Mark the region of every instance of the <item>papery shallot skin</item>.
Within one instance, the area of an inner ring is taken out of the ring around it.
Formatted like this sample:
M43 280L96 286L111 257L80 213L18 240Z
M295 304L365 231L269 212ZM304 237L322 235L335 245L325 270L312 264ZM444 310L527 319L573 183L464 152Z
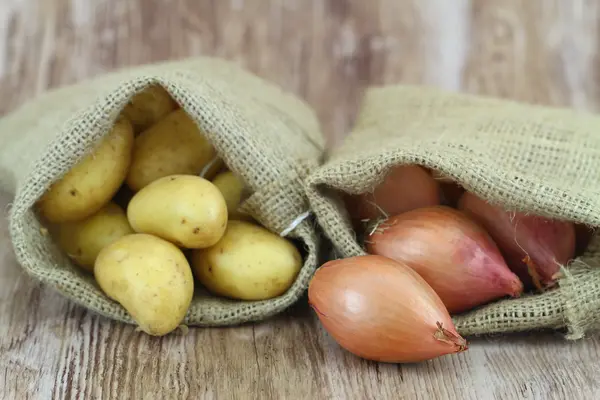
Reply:
M533 286L542 289L553 286L556 281L561 265L566 265L575 256L575 230L573 222L554 220L539 216L507 211L500 207L489 203L469 192L463 195L457 207L485 228L501 250L509 266L529 288Z
M384 256L406 264L424 278L427 283L436 291L451 314L463 312L505 296L519 297L523 290L523 285L516 275L509 270L497 246L485 230L458 211L445 206L439 206L419 209L392 217L382 222L376 230L367 238L366 247L368 253Z
M451 318L440 299L430 286L417 274L405 265L384 257L367 255L332 261L325 264L317 270L310 283L308 291L309 302L325 329L345 349L362 358L375 361L395 363L418 362L466 350L468 344L456 331Z

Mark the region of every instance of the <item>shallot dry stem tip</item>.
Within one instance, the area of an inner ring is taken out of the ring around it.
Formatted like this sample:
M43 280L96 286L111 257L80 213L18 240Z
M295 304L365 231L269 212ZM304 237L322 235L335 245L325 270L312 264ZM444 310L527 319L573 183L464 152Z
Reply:
M534 285L539 291L543 291L544 289L543 285L541 283L541 278L538 272L536 264L535 264L528 254L521 260L526 264L528 272L532 279Z
M512 282L511 291L509 294L511 297L516 298L520 297L522 295L524 288L522 282L517 278Z
M456 347L458 352L462 352L468 350L468 344L466 340L460 336L444 328L442 323L438 321L436 324L438 328L433 335L436 340L449 344Z

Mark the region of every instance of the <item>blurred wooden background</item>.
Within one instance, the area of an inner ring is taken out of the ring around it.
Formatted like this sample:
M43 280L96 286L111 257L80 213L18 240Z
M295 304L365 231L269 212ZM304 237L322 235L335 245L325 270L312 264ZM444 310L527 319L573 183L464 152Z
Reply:
M202 54L228 58L304 97L317 111L330 145L338 144L351 127L363 90L370 84L406 82L433 84L444 88L597 111L600 104L600 0L171 0L0 0L0 114L6 113L47 88L72 83L119 67ZM192 329L188 335L156 339L91 314L32 281L15 264L4 220L0 225L0 399L99 398L173 399L185 398L230 399L376 398L469 399L600 399L600 377L597 372L600 342L596 337L569 344L555 333L473 339L469 352L417 365L388 365L365 362L345 353L327 336L302 302L281 317L259 324L227 329ZM6 194L0 204L4 208L11 200Z

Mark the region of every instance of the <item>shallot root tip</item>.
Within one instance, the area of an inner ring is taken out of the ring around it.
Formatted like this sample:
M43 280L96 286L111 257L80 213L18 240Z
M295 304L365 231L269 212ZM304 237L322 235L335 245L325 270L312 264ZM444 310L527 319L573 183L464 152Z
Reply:
M389 216L387 212L381 207L376 203L373 201L367 201L371 204L376 208L381 215L383 219L385 219L389 218Z
M451 345L456 347L456 352L462 352L468 350L468 344L466 340L459 335L452 332L444 328L442 322L436 322L437 328L433 336L437 340Z
M395 225L396 221L390 222L389 219L383 218L378 218L380 219L372 220L370 225L368 227L368 237L372 236L377 233L377 234L381 234L385 232L386 230Z

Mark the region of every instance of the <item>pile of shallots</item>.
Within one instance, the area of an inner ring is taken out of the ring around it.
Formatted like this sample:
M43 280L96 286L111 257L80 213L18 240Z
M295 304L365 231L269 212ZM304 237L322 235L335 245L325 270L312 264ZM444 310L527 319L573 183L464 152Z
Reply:
M586 247L592 232L585 227L533 215L507 211L468 192L451 180L419 166L409 165L394 168L373 191L359 196L346 196L346 205L355 227L363 235L365 248L369 255L328 262L318 269L309 286L309 301L326 330L345 349L365 359L387 362L416 362L466 350L468 344L457 332L450 315L464 312L504 297L518 297L525 291L544 291L554 286L561 275L560 269Z

